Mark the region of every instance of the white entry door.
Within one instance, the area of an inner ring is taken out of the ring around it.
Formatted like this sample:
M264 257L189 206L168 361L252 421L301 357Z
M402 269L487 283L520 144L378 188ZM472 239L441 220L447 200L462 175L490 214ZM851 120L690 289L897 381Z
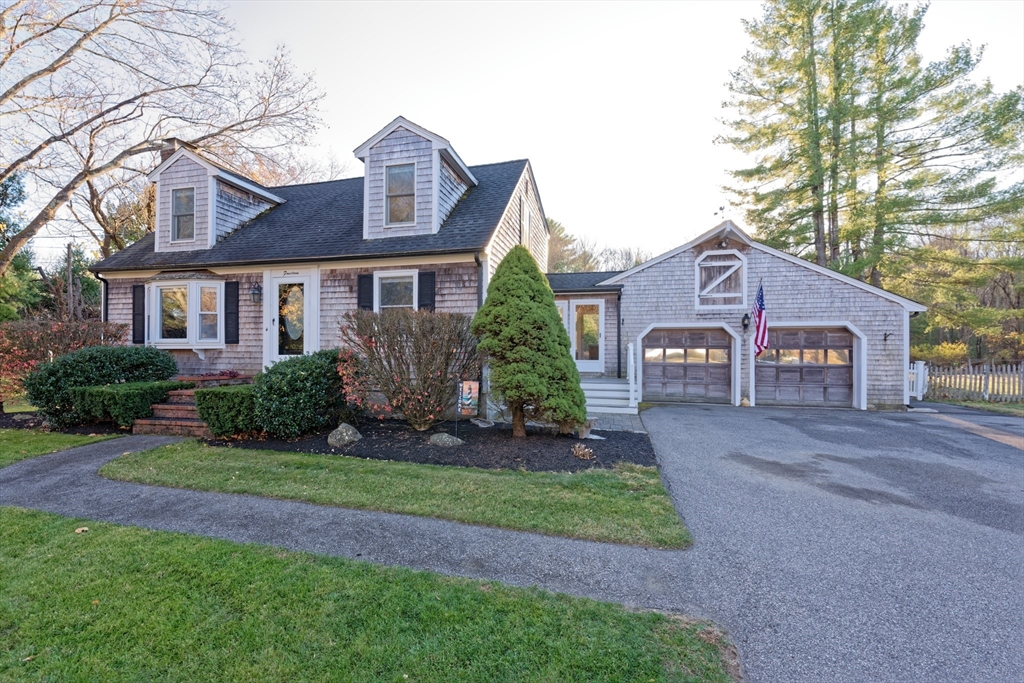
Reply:
M571 352L580 372L603 372L605 368L604 349L604 301L600 299L575 299L573 300L556 302L571 341Z
M315 351L318 347L317 306L318 293L312 272L304 271L274 270L269 278L270 286L264 293L265 329L265 347L269 363Z

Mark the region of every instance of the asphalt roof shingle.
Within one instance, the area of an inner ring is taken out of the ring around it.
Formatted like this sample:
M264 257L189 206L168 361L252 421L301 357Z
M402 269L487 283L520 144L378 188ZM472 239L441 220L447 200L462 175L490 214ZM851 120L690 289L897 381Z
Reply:
M575 292L596 288L599 283L624 271L607 271L602 272L556 273L550 273L546 275L553 292ZM621 285L610 285L595 289L595 291L621 289Z
M469 189L436 234L363 240L363 177L317 183L266 188L286 201L226 236L212 248L190 251L154 252L154 237L152 233L91 267L93 271L143 270L374 257L474 251L485 248L496 229L527 163L526 159L469 167L480 184Z

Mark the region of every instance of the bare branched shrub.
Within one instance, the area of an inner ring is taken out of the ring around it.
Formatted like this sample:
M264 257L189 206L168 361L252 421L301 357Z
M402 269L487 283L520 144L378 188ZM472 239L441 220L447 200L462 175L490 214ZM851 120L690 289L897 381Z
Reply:
M380 417L400 413L416 430L426 430L454 406L458 381L478 379L480 371L480 360L476 349L477 341L469 331L470 318L462 314L391 309L380 313L360 310L346 315L341 335L349 349L342 352L339 369L345 379L346 392L350 403L361 407ZM373 399L375 391L384 396L386 403Z

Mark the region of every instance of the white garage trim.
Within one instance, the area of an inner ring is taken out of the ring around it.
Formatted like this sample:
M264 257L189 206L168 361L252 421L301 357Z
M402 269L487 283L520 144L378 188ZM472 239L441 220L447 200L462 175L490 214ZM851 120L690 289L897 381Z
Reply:
M742 364L740 359L741 345L740 335L729 325L722 323L703 322L699 323L674 323L669 322L651 324L638 335L636 347L638 356L637 369L637 384L641 395L639 400L643 401L643 350L643 338L652 331L656 329L721 329L731 336L732 341L730 350L731 378L731 394L732 404L736 406L740 405L740 373Z
M769 328L815 329L826 328L845 328L854 335L853 346L854 371L853 380L853 407L862 410L867 410L867 343L866 336L854 325L847 321L783 321L769 321ZM754 399L755 389L753 345L751 336L748 340L750 363L749 389L751 406L755 405ZM909 327L909 316L907 324Z

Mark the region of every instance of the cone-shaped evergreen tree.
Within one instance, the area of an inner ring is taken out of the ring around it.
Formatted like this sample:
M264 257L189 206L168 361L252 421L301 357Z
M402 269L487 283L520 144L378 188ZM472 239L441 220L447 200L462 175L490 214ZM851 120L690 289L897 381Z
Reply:
M490 386L512 411L514 437L525 437L526 419L538 419L558 423L562 432L568 432L586 420L585 398L580 385L579 374L570 353L570 340L561 321L552 290L529 252L523 246L515 246L499 265L488 287L486 302L473 319L471 330L481 341L478 347L490 364Z

